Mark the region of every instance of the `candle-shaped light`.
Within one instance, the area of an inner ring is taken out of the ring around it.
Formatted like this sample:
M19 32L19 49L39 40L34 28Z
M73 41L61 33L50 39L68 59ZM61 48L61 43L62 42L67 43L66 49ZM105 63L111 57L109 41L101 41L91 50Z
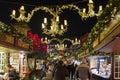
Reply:
M64 20L64 25L67 25L67 20Z
M64 27L65 26L61 25L61 29L64 29Z
M67 46L67 44L65 44L65 49Z
M80 39L79 42L80 44Z
M62 45L63 49L65 46L63 43Z
M46 28L45 27L44 23L42 23L42 29Z
M47 41L47 37L45 37L45 41Z
M12 12L13 17L14 16L16 15L16 11L14 9Z
M57 22L59 22L59 16L57 16L56 19Z
M53 26L50 26L51 30L53 30Z
M47 18L44 18L44 23L47 23Z
M89 3L93 3L93 1L91 0L89 0Z
M20 10L24 10L24 6L22 6L21 5Z
M86 13L86 9L84 7L83 9L83 13Z
M102 11L102 6L100 4L99 9L99 11Z
M77 38L75 38L75 42L77 42Z
M43 42L43 38L41 38L41 42Z
M59 47L59 44L57 44L57 47Z
M74 40L72 40L72 43L74 43Z
M48 40L48 44L50 42L49 38Z

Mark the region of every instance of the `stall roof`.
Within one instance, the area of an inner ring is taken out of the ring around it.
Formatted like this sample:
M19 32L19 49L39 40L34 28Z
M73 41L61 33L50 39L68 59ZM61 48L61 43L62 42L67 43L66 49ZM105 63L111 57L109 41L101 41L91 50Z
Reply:
M120 52L120 33L119 36L117 36L113 39L107 44L102 47L99 51L110 53L108 52Z
M112 31L111 32L108 36L106 36L104 40L99 44L95 50L96 51L109 53L112 52L120 52L120 21L116 28Z

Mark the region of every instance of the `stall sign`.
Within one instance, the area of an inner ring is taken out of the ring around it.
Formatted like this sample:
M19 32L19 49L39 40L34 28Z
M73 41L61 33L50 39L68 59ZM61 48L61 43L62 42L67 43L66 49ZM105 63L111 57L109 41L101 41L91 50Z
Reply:
M6 39L6 35L5 34L0 32L0 41L5 41Z
M18 42L17 46L27 49L29 49L29 44L24 42L23 41L19 39Z
M14 37L10 35L6 35L5 38L6 36L5 42L12 44L14 44Z

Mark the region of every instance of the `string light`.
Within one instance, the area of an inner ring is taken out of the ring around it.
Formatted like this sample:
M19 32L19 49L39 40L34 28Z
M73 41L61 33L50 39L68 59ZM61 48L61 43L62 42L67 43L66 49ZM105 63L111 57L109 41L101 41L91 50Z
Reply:
M55 48L58 50L64 50L68 47L67 44L64 44L65 41L67 41L71 43L73 45L81 44L80 43L80 39L79 41L76 37L75 40L70 40L72 39L65 38L62 40L61 40L57 38L49 39L46 37L44 38L43 39L42 37L41 42L49 45L52 41L57 41L58 43L59 44L55 44Z
M14 9L11 15L10 16L17 21L20 22L20 21L25 22L30 22L31 17L35 14L34 13L38 11L38 10L42 10L51 14L53 17L52 17L50 26L48 26L47 18L44 18L44 22L42 24L42 29L43 33L49 35L54 36L59 35L63 35L63 32L64 34L67 30L67 26L68 26L67 20L64 20L64 24L60 24L59 18L61 17L59 15L63 12L64 12L65 9L73 10L78 11L76 12L80 15L82 19L85 19L89 17L100 16L100 15L102 12L102 7L100 4L98 13L95 13L94 8L93 2L94 3L92 0L89 0L88 6L88 10L86 14L86 8L81 9L77 6L73 4L58 6L53 7L39 6L34 8L31 12L26 15L28 16L24 15L26 14L25 8L24 10L24 6L21 6L20 10L19 8L19 16L16 16L16 12ZM47 27L47 26L51 28L50 29L48 28Z

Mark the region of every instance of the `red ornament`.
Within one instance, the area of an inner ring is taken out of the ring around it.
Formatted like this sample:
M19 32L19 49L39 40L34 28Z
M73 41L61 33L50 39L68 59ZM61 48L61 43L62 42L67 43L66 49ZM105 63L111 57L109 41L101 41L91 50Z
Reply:
M32 32L30 30L28 33L28 37L32 39L33 41L33 51L38 51L44 54L47 53L47 45L46 44L42 44L41 42L41 38L37 35L39 34L32 34Z

